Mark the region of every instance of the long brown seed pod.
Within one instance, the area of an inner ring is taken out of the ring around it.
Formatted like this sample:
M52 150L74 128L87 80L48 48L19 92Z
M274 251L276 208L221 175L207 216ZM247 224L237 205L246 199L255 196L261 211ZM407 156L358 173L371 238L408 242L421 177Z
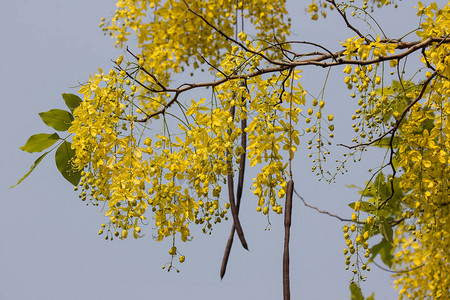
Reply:
M244 235L239 219L235 200L234 191L234 181L231 152L227 149L228 165L228 174L227 178L229 198L230 206L233 218L233 223L236 230L238 236L244 249L248 250L248 246L246 241ZM234 119L235 112L235 105L231 109L231 114ZM231 130L229 130L229 135L231 135Z
M285 234L284 246L283 263L283 300L290 300L290 285L289 266L290 262L289 255L290 231L291 224L292 204L292 200L294 187L294 183L292 179L288 182L287 188L285 206L285 216L284 220Z
M245 130L247 126L247 119L242 119L241 122L241 128L242 132L241 137L241 145L244 149L244 153L241 156L238 183L236 198L236 204L237 214L239 211L241 200L243 188L245 170L246 154L247 140L247 136ZM222 261L220 273L221 280L223 278L226 272L227 264L231 250L232 245L233 243L234 235L236 228L233 222L229 237L227 243Z
M237 234L240 240L243 247L247 250L248 250L248 246L246 241L244 235L238 216L238 213L237 208L235 202L234 191L233 184L234 186L233 174L229 174L228 177L228 190L229 194L230 206L233 218L234 226L236 229Z

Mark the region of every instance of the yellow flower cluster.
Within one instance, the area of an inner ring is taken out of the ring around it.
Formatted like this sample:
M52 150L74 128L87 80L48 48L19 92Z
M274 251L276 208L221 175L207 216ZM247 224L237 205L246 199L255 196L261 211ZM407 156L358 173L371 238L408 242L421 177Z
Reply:
M395 103L388 101L388 96L392 94L391 87L384 89L377 88L383 84L382 79L382 72L380 72L380 61L372 64L352 66L353 65L347 65L342 72L348 74L344 80L348 89L355 91L349 96L358 99L358 107L351 119L356 122L352 125L354 132L359 135L353 139L353 142L361 142L366 139L369 143L380 134L379 128L381 124L385 124L393 114L394 110L399 110L404 107L402 99L396 99ZM395 53L396 45L386 42L382 42L379 35L375 42L367 42L365 39L357 37L351 39L347 39L343 44L346 49L344 53L348 59L354 58L363 60L372 59L377 59L381 57L387 57L388 53ZM392 62L396 60L390 60L390 65L395 66Z
M313 158L313 163L312 172L316 172L315 175L318 176L325 177L323 163L327 161L327 156L331 154L331 151L328 147L332 144L330 139L334 138L334 126L333 122L334 118L334 114L326 114L325 109L325 102L322 98L319 102L317 99L312 99L311 108L307 109L307 116L305 119L307 126L305 132L311 136L308 142L308 150L314 150L315 152L309 154L309 158ZM329 170L326 174L330 174Z
M450 246L449 181L450 173L448 148L450 150L450 105L449 100L450 76L450 46L437 42L428 48L422 59L425 65L434 67L437 73L435 79L430 82L430 88L426 89L422 97L423 101L413 106L409 115L401 125L401 132L402 140L399 145L399 166L405 171L401 178L401 188L409 191L402 201L412 212L409 222L397 230L399 250L396 254L395 264L398 269L410 269L410 272L399 274L395 284L400 288L400 295L408 298L421 299L429 298L438 299L445 299L449 297L450 283ZM419 2L418 15L426 15L425 22L421 24L421 31L417 33L424 40L431 38L448 36L450 25L448 17L450 10L449 4L439 10L435 2L427 7ZM418 97L417 90L413 96ZM427 290L421 287L428 286ZM430 77L431 73L426 74Z
M450 134L449 118L450 114L450 107L447 88L443 89L445 85L436 81L432 92L425 95L427 101L421 105L417 104L411 109L408 119L404 121L401 127L402 133L402 139L399 145L399 157L398 166L403 168L404 172L401 177L400 188L410 191L402 201L413 213L410 220L407 233L397 230L401 247L396 256L398 267L416 269L400 277L397 281L398 286L403 286L402 294L419 299L426 296L432 296L437 299L449 288L450 282L445 276L437 278L437 273L447 274L450 270L450 255L447 250L450 246L450 222L448 210L449 196L448 191L450 171L448 154ZM408 242L411 238L411 234L420 246L411 248ZM426 282L431 287L427 292L418 287Z
M223 50L232 50L224 34L233 38L238 20L237 10L243 12L256 30L256 38L269 41L276 37L280 43L284 41L289 29L289 23L284 20L286 12L283 1L244 2L226 1L140 1L120 0L117 4L117 9L110 22L102 21L101 25L122 47L132 33L138 38L138 46L141 50L137 62L123 66L122 56L115 61L121 72L117 74L113 70L110 75L97 74L79 90L84 96L84 100L75 113L76 120L69 131L75 134L73 146L77 153L76 166L84 171L81 184L83 188L81 198L108 202L106 215L110 217L111 234L127 238L127 231L131 229L136 237L148 206L152 207L158 232L158 241L179 232L183 241L189 236L188 223L194 220L211 228L210 221L218 222L225 217L226 209L221 209L218 202L220 195L221 185L229 171L226 156L227 151L239 156L244 149L235 148L235 143L242 133L234 122L247 117L246 103L251 101L241 94L245 90L236 82L220 88L217 93L220 103L213 108L204 105L205 100L193 101L191 106L184 111L186 117L193 120L179 126L183 139L171 134L163 113L163 130L146 139L144 133L148 125L139 123L137 115L145 117L160 110L173 95L160 91L170 82L172 74L180 72L193 63L194 68L199 68L199 63L221 64L225 72L234 73L238 56L233 54L229 62L223 59ZM195 191L195 200L176 182L186 180ZM256 68L260 57L253 57L249 68ZM240 34L239 38L252 48L245 35ZM231 106L236 106L236 116L230 115ZM267 57L273 57L275 52L268 50ZM207 22L220 28L220 32L212 28ZM200 19L195 13L205 17Z
M186 241L189 236L188 223L195 220L198 204L189 195L186 188L182 190L181 186L175 184L175 178L181 179L177 172L183 173L189 164L183 164L186 153L182 151L175 154L165 149L167 139L161 135L154 145L151 138L142 139L142 129L136 128L136 116L133 111L135 107L131 93L126 91L125 71L118 73L111 71L107 76L101 71L80 88L79 92L84 94L84 100L74 112L75 119L68 132L74 133L72 146L76 151L75 165L83 171L80 183L82 189L81 198L91 200L95 205L104 201L107 208L105 214L109 219L107 231L107 238L119 237L123 239L127 238L129 229L133 231L133 235L136 239L141 231L140 225L148 218L144 215L150 205L154 214L155 224L158 228L158 241L179 232L182 240Z
M153 221L158 242L168 237L172 242L169 254L184 263L185 259L175 246L176 236L186 242L190 236L189 223L201 224L204 233L211 233L213 225L226 218L230 204L221 196L229 177L238 172L243 155L258 172L253 181L252 191L257 197L257 210L267 215L272 211L280 215L284 211L279 202L286 196L290 160L294 157L300 142L299 120L303 118L306 124L304 130L310 137L307 148L313 150L313 172L324 177L322 162L326 161L334 134L334 115L326 111L324 96L314 97L310 106L305 107L307 93L299 82L301 71L282 58L281 44L286 41L289 27L283 0L241 1L165 1L119 0L111 22L102 22L102 26L122 47L132 33L137 37L140 53L125 64L123 55L116 60L116 69L105 75L101 69L78 90L85 97L73 114L75 118L69 130L73 135L72 147L76 151L75 166L82 171L80 198L96 205L102 204L109 222L102 224L99 234L126 239L129 233L138 238L142 233L141 226L149 219ZM371 254L368 241L371 236L381 232L385 238L392 237L391 218L401 216L393 241L396 248L394 263L396 269L411 269L396 275L401 296L419 299L444 296L450 285L449 272L450 261L449 246L450 236L448 178L449 174L450 107L448 101L450 86L450 47L441 40L449 35L449 5L439 10L434 3L427 7L419 3L419 12L425 19L418 34L424 41L433 40L421 59L428 70L427 80L418 84L401 78L388 87L383 81L383 61L388 60L390 67L397 67L398 61L388 56L396 53L396 42L383 40L378 36L373 41L359 36L344 41L345 83L359 106L352 117L356 144L369 143L395 132L394 159L389 163L398 170L397 177L380 178L378 187L395 181L399 203L381 202L389 196L374 193L372 203L359 201L354 203L352 221L361 225L344 226L346 264L360 281L360 270L371 270L366 264ZM181 99L182 89L194 88L195 84L185 84L178 88L168 88L174 74L191 65L196 69L208 65L221 83L211 82L203 85L211 88L211 98ZM307 10L316 19L321 8L340 6L329 0L311 4ZM256 33L252 38L244 32L236 11L249 21ZM269 66L278 71L262 75L261 69ZM365 221L360 221L360 211L370 214ZM179 109L179 115L173 115L172 107ZM168 121L176 117L178 127ZM358 250L365 251L363 259ZM281 43L275 47L273 41Z
M294 126L298 121L301 110L298 106L304 104L306 92L302 88L300 84L293 86L290 82L299 82L301 70L296 70L291 72L286 71L282 76L271 76L266 79L258 76L246 79L244 84L240 84L236 81L229 81L219 86L217 90L219 99L228 111L233 104L236 109L235 116L236 122L247 118L249 122L245 130L248 135L247 157L250 161L250 166L254 167L260 164L264 164L257 176L253 180L253 192L258 198L257 211L261 211L265 214L269 214L270 208L277 214L282 214L282 208L276 200L284 198L287 186L287 165L282 154L282 150L290 152L293 157L300 142L298 130L294 130ZM227 55L221 64L225 73L229 72L237 66L242 66L242 71L251 72L259 66L261 58L257 55L248 55L234 47L231 54ZM250 50L255 51L262 46L249 45ZM244 149L236 148L236 156L240 155ZM245 41L246 37L241 34L240 38ZM231 129L240 134L240 129ZM249 112L252 112L252 118L249 118ZM289 120L293 120L290 126ZM292 138L293 143L289 143ZM261 50L259 53L264 54Z
M376 40L371 42L367 42L365 38L357 37L346 39L343 45L346 49L343 54L349 59L354 58L358 58L362 60L366 60L369 58L378 58L381 56L385 56L389 53L395 53L396 45L392 43L382 42L380 36L378 35Z
M238 165L242 154L246 153L252 167L264 163L260 172L254 181L254 193L259 196L259 207L264 206L263 213L268 214L269 205L275 213L282 214L282 208L275 199L283 198L286 192L287 164L283 162L283 150L293 157L299 142L299 132L293 128L298 121L301 109L296 106L304 104L305 93L299 84L292 86L300 78L299 71L286 71L283 76L242 78L227 81L214 88L211 100L202 98L187 105L179 105L185 118L174 129L166 120L171 116L162 112L159 119L148 119L149 114L142 105L144 101L158 103L152 110L165 106L167 101L152 101L142 88L140 94L137 81L132 83L129 73L135 72L136 77L146 72L136 65L128 63L117 72L112 70L107 76L101 70L79 89L84 96L84 100L74 113L75 119L69 131L74 134L73 147L76 151L75 164L82 172L80 197L97 205L103 202L109 222L100 229L100 234L106 234L106 238L119 237L126 240L130 231L136 239L140 237L142 224L148 219L153 219L159 241L171 236L175 248L175 236L180 235L182 241L189 240L189 223L202 224L204 233L210 233L214 224L228 218L229 203L222 204L221 192L229 174L236 171L233 166ZM235 46L221 62L222 70L219 75L253 71L260 65L261 55L246 55ZM248 136L248 147L237 146L244 131L237 125L244 120L250 121L244 129ZM119 57L116 62L121 67L123 58ZM178 255L178 251L169 251L171 256ZM162 97L169 98L170 94L162 93ZM249 42L248 48L257 51ZM157 123L161 124L161 130L156 129ZM246 37L240 34L240 38L245 41Z
M370 271L370 267L367 266L367 262L369 257L371 253L369 246L368 240L370 236L368 231L360 230L362 229L357 228L355 224L350 225L352 226L344 225L343 228L344 236L346 243L347 247L343 249L343 253L346 257L345 263L347 271L352 266L352 271L355 276L360 273L360 269ZM365 249L365 255L364 253L365 263L362 257L359 256L359 248ZM360 275L356 278L358 282L360 279L365 280L365 278ZM354 254L356 258L354 262L351 262L351 258ZM353 213L352 219L356 220L357 216ZM368 222L370 224L370 218Z
M355 0L344 2L338 2L330 0L312 0L307 9L307 13L311 15L311 20L318 20L320 14L323 18L327 18L327 8L332 11L336 7L344 12L347 10L352 9L351 15L354 16L357 14L360 15L368 15L370 7L370 12L373 12L375 7L379 8L385 6L392 4L392 1L386 0L363 0L361 4L356 4ZM393 5L397 8L397 4Z
M280 0L242 1L221 0L217 1L162 1L156 0L146 1L118 0L117 9L109 24L102 22L103 29L116 39L116 44L122 47L131 34L130 29L139 41L137 46L140 50L141 66L155 76L150 76L146 73L140 73L137 79L148 87L158 90L159 88L154 78L164 85L169 83L172 75L184 71L185 67L192 66L196 69L207 62L212 65L218 66L223 58L224 49L230 51L232 46L222 34L234 37L236 26L243 26L239 22L241 12L256 31L256 39L266 41L276 40L284 43L289 32L289 23L286 19L285 1ZM164 99L154 99L154 101L142 101L141 107L150 114L159 108L150 106ZM267 55L272 58L280 57L280 53L272 51ZM204 20L188 10L189 9L202 16ZM210 26L206 22L221 30L215 30Z
M388 211L401 221L396 227L393 243L395 254L392 261L394 269L402 271L394 275L400 298L425 299L445 299L449 296L450 281L447 275L450 271L450 230L448 180L450 173L448 152L450 133L449 118L450 114L449 93L449 61L450 48L447 43L441 43L440 38L448 36L450 25L447 17L450 13L449 5L439 9L435 3L426 7L419 1L418 14L426 16L425 20L417 34L425 41L436 39L423 53L422 61L425 68L429 68L424 81L417 84L409 80L393 81L391 86L385 87L378 72L379 63L353 67L348 64L343 72L349 75L344 79L349 89L356 88L351 97L355 98L359 94L358 103L359 107L352 118L356 123L352 125L359 136L353 140L361 144L365 138L369 142L381 137L387 129L396 134L392 140L388 137L381 141L381 146L396 149L390 163L397 171L398 178L389 178L387 182L381 181L375 185L377 192L372 194L374 206L362 209L375 217L375 222L370 226L366 223L364 228L370 232L389 228L383 220L383 211ZM364 39L359 37L347 40L344 44L346 48L345 54L348 59L355 58L363 60L376 59L395 52L395 47L391 44L383 42L378 37L376 42L369 43ZM354 221L359 221L360 204L356 202L354 206ZM346 233L347 245L353 245L350 236ZM394 68L398 61L392 60L389 65ZM352 246L343 251L351 254ZM382 231L385 238L390 234ZM386 126L384 130L380 130L382 126Z

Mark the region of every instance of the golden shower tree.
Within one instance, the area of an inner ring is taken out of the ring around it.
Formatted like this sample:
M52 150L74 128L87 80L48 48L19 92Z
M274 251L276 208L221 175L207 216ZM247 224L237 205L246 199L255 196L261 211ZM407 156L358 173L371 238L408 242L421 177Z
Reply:
M449 194L450 104L450 5L416 3L418 27L405 36L386 36L370 13L391 4L388 0L350 1L320 0L309 4L307 10L314 21L336 13L342 20L342 29L350 29L353 35L329 49L316 41L303 41L290 39L290 19L283 0L219 0L215 1L179 0L119 0L114 17L99 24L125 52L113 62L111 71L93 74L79 89L81 96L62 94L70 111L55 109L39 114L45 123L58 131L70 133L65 138L56 134L34 134L21 149L30 152L40 152L54 146L39 157L19 184L53 148L58 169L79 190L81 199L96 205L102 204L107 221L98 232L107 238L141 237L147 219L155 227L157 240L171 239L169 270L174 268L175 258L182 264L186 258L177 251L176 243L189 241L191 226L199 225L205 233L211 232L214 224L232 218L232 226L220 273L223 277L235 232L243 247L248 248L238 214L243 188L250 188L254 195L255 209L265 215L272 213L284 215L285 234L283 264L283 290L285 300L290 298L289 279L289 239L293 196L301 198L295 191L293 166L297 155L308 155L314 162L313 172L320 179L332 180L344 169L347 162L373 145L386 149L386 158L372 174L360 192L361 197L349 203L354 212L349 220L324 212L347 222L343 229L348 248L344 249L345 263L350 271L352 298L364 299L358 286L377 254L393 274L400 298L427 299L448 299L450 284L450 204ZM301 76L307 77L306 66L324 70L339 69L345 73L344 85L350 90L344 97L354 98L356 110L353 116L352 141L338 144L334 141L334 115L326 110L327 99L321 96L314 97L302 83ZM335 146L347 150L335 173L327 172L328 157ZM210 81L197 80L195 75L189 83L179 74L207 68L210 72ZM131 51L125 46L132 35L137 39L137 51ZM246 167L257 170L256 178L246 178ZM384 237L380 243L371 245L371 238L377 235ZM357 19L366 21L366 28L357 28ZM387 74L396 75L396 80L387 79Z

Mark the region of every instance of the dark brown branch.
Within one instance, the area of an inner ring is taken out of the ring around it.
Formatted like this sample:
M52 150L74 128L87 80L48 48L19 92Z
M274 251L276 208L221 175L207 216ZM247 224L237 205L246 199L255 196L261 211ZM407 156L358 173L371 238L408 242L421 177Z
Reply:
M408 55L417 50L429 46L432 42L450 43L450 38L428 38L428 39L419 43L411 43L412 46L405 51L400 53L388 56L382 56L375 59L363 61L361 60L348 60L340 58L344 52L344 50L330 54L323 54L314 58L307 59L291 62L285 62L285 64L273 67L263 68L248 74L237 74L214 81L201 83L183 84L177 88L173 89L168 88L163 92L171 92L177 94L162 109L149 115L149 116L136 121L139 122L145 122L149 119L157 115L164 113L168 107L172 105L176 101L179 94L195 88L208 87L212 87L217 86L231 80L242 79L247 79L265 74L279 72L298 66L305 65L313 65L325 67L349 64L352 65L366 65L395 59L399 59ZM336 57L338 61L328 62L323 62Z
M174 103L176 102L180 93L181 92L177 92L174 96L163 108L158 111L151 114L149 114L145 117L141 119L136 120L136 122L145 122L154 117L161 114L164 114L167 109Z
M218 68L213 65L202 55L198 52L197 54L212 68L223 75L226 78L229 76L226 74Z
M121 71L124 71L127 76L132 79L142 87L147 90L151 92L156 93L162 92L149 87L140 82L136 77L136 76L131 75L128 71L125 70L120 66L116 64L118 66L115 68Z
M349 149L352 149L361 147L370 146L378 142L379 142L390 133L394 132L393 131L393 129L390 129L390 130L386 132L382 135L374 140L370 142L358 144L359 145L350 146L343 144L337 144L337 146L341 146L345 147Z
M399 60L396 67L397 71L397 75L402 88L404 94L406 95L406 90L404 86L400 70L400 62Z
M338 219L338 220L346 222L352 222L352 220L350 219L346 219L339 216L331 213L327 211L322 210L316 207L309 204L304 200L302 196L299 195L295 189L294 188L294 192L300 199L306 207L312 208L322 214L325 214ZM361 222L361 224L365 224L363 223Z
M323 46L316 43L305 41L285 41L287 42L279 43L280 46L284 44L302 44L311 45L322 49L328 53L333 59L334 60L336 60L337 57L329 50ZM295 57L302 57L309 54L300 54L294 53ZM313 52L317 54L323 55L324 53L317 52Z
M251 78L257 76L268 73L272 73L282 71L287 69L290 67L270 67L272 68L261 69L252 73L245 75L235 75L215 81L210 82L187 84L186 83L175 89L168 89L164 92L172 92L176 95L160 110L148 115L147 117L135 121L137 122L145 122L154 117L165 112L177 99L179 95L184 92L188 91L192 89L204 87L214 87L226 82L230 80L243 79Z
M339 220L345 222L352 222L357 224L364 225L365 223L366 222L361 222L359 221L355 222L350 219L346 219L339 216L331 213L327 211L322 210L316 207L309 204L299 195L295 189L294 188L294 192L300 199L306 207L311 208L315 210L320 213L325 214L338 219ZM404 221L404 218L399 218L401 219L391 221L388 223L392 226L390 227L394 227L396 226L403 221Z
M396 54L378 57L373 59L367 60L349 60L340 58L335 62L322 62L333 57L329 54L310 59L298 61L293 62L292 65L298 66L303 65L315 65L325 67L340 65L344 64L357 65L365 65L374 64L380 62L403 58L418 50L426 47L433 43L433 42L450 43L450 38L430 38L418 43L410 43L411 46L404 51ZM334 52L333 54L335 57L339 57L346 51Z
M305 53L295 53L295 57L299 58L299 57L316 56L321 56L326 55L326 53L315 51L311 52ZM283 60L284 62L291 63L292 61Z
M433 70L434 71L436 70L429 62L425 52L425 48L422 48L421 52L425 60L427 67Z
M149 76L155 81L157 85L161 87L162 91L166 91L167 89L164 85L160 83L156 77L145 69L146 68L140 67L141 70ZM137 60L139 61L139 58L128 49L128 47L127 46L126 51L129 53Z
M281 88L282 90L278 98L279 98L279 102L276 104L275 105L275 106L282 103L283 102L282 98L285 91L285 83L289 78L291 75L293 71L293 68L291 68L290 70L289 68L289 72L288 74L283 80L281 84ZM291 100L291 105L292 103L292 98Z
M274 38L276 42L276 43L269 46L268 48L270 48L274 47L280 50L284 57L290 62L293 60L288 56L288 53L294 55L295 58L295 52L293 52L287 49L285 49L282 47L282 43L278 41L277 37L275 35ZM284 61L283 59L282 61Z
M355 32L358 36L365 39L365 40L370 42L361 32L350 24L346 16L346 13L340 10L334 0L325 0L335 7L345 22L348 28Z
M400 219L389 222L389 224L392 226L390 227L394 227L401 223L401 222L405 220L406 219L402 217L401 219L400 217Z

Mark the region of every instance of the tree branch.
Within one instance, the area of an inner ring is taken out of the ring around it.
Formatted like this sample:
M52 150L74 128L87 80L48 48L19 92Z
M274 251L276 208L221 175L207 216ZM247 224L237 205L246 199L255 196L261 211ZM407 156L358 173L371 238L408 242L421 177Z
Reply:
M370 42L361 32L350 24L346 16L346 13L340 9L334 0L325 0L328 2L332 5L334 6L341 16L346 24L348 28L355 32L359 37L363 38L367 41Z
M339 216L331 213L327 211L322 210L316 207L309 204L304 200L302 196L299 195L295 189L294 188L294 192L297 196L302 201L305 206L313 209L317 211L322 214L325 214L338 219L338 220L346 222L352 222L352 220L350 219L346 219ZM366 223L360 222L356 222L359 223L364 224Z
M327 67L350 64L351 65L367 65L379 62L402 58L420 49L427 47L433 42L450 43L450 38L429 38L424 41L415 43L409 43L410 47L406 50L402 52L388 56L381 56L377 58L369 60L349 60L341 58L345 50L343 50L336 52L323 54L313 58L306 59L290 62L285 62L281 65L263 68L247 74L235 74L215 81L199 83L185 83L176 88L167 88L163 91L152 91L157 93L164 92L175 93L175 96L161 109L143 118L136 121L137 122L146 122L147 120L165 112L167 108L171 106L176 101L179 94L195 88L208 87L214 87L231 80L243 79L247 79L266 74L280 72L298 66L313 65ZM328 62L325 61L331 59L336 59L336 61ZM145 72L148 73L144 68L140 68ZM402 41L401 45L406 45Z

